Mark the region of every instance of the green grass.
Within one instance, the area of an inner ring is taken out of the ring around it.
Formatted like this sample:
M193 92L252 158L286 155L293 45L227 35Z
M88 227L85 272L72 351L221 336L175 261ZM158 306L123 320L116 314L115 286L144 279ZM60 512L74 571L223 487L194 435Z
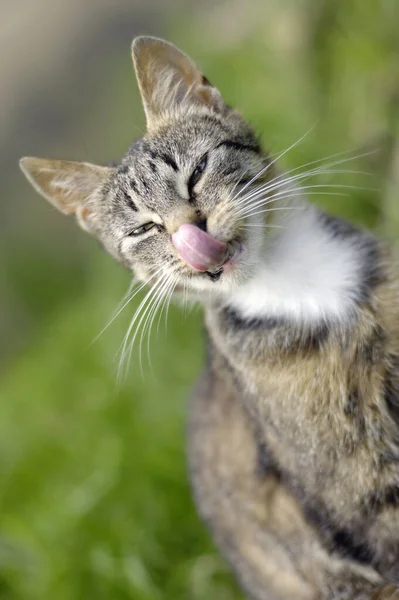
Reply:
M184 454L186 399L203 360L201 315L198 311L184 317L178 308L171 308L168 328L151 337L152 370L144 356L144 376L135 353L127 382L117 391L114 357L136 302L92 345L128 285L128 276L91 243L81 260L64 269L60 251L44 255L39 241L18 249L8 267L17 299L34 325L24 347L3 371L0 398L0 600L168 599L173 600L231 600L242 597L195 511L189 487ZM386 199L397 174L393 167L397 131L396 86L397 21L393 3L358 1L308 2L254 8L247 34L233 33L211 18L194 26L176 26L171 37L199 60L210 79L221 88L230 104L236 104L263 135L264 144L274 153L290 145L317 122L317 126L300 146L283 158L288 169L342 150L356 149L359 154L374 144L381 152L355 161L352 167L370 172L372 176L338 175L328 181L381 188L354 191L350 198L320 196L315 200L329 210L363 224L376 226L395 237L398 230L398 205ZM131 105L132 74L125 56L117 66L108 64L104 95L94 113L83 118L82 129L101 146L102 139L125 140ZM107 106L117 107L118 118L111 123L101 120Z
M19 359L3 381L0 409L0 467L2 475L0 562L1 566L0 598L75 598L188 598L233 597L224 565L215 553L194 510L187 479L184 455L186 397L201 364L201 332L198 315L183 318L177 309L171 308L168 334L162 326L158 336L154 333L151 343L152 372L147 363L142 377L138 365L133 365L131 376L120 392L116 392L114 355L122 334L122 322L89 346L103 324L104 308L112 305L115 293L121 292L122 275L103 255L93 266L93 275L86 296L62 311L41 330L40 341ZM104 280L109 291L102 290Z

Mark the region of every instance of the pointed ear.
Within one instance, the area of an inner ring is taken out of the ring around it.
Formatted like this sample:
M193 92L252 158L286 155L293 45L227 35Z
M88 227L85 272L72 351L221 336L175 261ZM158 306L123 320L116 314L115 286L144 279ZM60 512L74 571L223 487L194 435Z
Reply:
M143 102L149 130L154 129L162 118L169 113L175 113L177 109L192 105L205 106L215 112L224 112L227 108L218 90L214 88L199 70L191 59L171 44L162 40L151 37L138 37L133 40L132 47L132 56L139 87Z
M113 170L107 167L102 167L87 163L85 163L28 157L20 159L20 166L23 172L35 189L59 210L65 214L75 214L82 229L91 230L95 213L95 203L104 185L108 180Z

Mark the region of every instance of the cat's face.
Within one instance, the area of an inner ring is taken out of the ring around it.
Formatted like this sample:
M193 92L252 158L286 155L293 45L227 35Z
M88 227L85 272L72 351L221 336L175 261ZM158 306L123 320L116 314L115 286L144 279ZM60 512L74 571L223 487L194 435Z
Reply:
M140 280L153 284L162 277L166 285L197 292L210 290L222 293L229 292L247 278L257 264L262 243L262 215L250 215L248 200L242 202L244 192L248 195L250 181L258 176L265 166L258 143L250 129L236 112L226 106L220 94L199 72L189 58L169 44L153 38L138 38L133 45L133 57L147 119L148 133L134 144L117 168L101 167L88 164L28 158L20 161L24 172L36 188L63 212L75 214L81 226L97 237L114 257L135 273Z

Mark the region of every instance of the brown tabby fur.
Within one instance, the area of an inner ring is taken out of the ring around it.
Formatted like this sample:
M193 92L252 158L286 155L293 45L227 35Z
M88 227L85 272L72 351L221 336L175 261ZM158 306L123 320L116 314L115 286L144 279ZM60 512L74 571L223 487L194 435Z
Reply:
M213 531L217 542L234 566L244 587L255 599L294 598L368 598L384 582L399 582L399 498L394 491L398 484L398 428L393 406L387 403L387 395L398 388L399 330L399 280L392 259L384 248L385 259L381 259L381 277L368 301L361 306L352 327L348 330L332 329L327 338L303 340L294 335L288 344L267 346L263 329L256 327L239 332L218 311L208 311L207 326L211 348L208 365L197 386L192 401L189 433L190 463L194 488L201 513Z
M399 272L392 250L366 233L312 208L307 209L313 221L301 243L313 236L331 241L329 255L321 257L319 269L338 278L350 259L358 266L348 283L351 304L344 318L324 317L324 305L313 325L287 315L250 317L238 312L230 299L255 268L251 262L237 261L231 281L224 272L196 272L181 260L170 240L182 223L202 225L208 233L226 242L239 241L255 256L256 229L248 235L246 218L237 218L237 188L248 175L259 186L259 175L275 176L259 146L255 135L239 114L226 105L221 96L189 58L165 41L142 37L133 42L133 58L147 118L147 134L133 145L118 166L109 167L33 158L21 159L22 169L36 189L65 214L74 214L82 227L96 237L117 260L155 288L159 280L148 277L157 269L176 278L176 290L186 287L204 304L208 339L208 362L192 396L188 435L190 471L197 507L248 596L256 600L387 600L399 594L399 332ZM202 157L209 156L207 169L190 188L190 181ZM338 267L331 258L345 246L347 254ZM298 219L285 243L295 238ZM324 281L323 295L329 300L328 282ZM258 312L258 294L250 297ZM311 262L318 247L309 251ZM324 270L330 261L336 269Z

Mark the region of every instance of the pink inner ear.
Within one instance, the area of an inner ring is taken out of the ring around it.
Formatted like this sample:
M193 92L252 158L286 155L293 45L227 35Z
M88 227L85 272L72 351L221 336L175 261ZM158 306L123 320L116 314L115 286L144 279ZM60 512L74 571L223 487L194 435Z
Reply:
M226 256L227 248L227 244L216 239L195 225L191 224L183 224L172 236L172 242L180 257L193 268L199 271L206 271L223 263Z

